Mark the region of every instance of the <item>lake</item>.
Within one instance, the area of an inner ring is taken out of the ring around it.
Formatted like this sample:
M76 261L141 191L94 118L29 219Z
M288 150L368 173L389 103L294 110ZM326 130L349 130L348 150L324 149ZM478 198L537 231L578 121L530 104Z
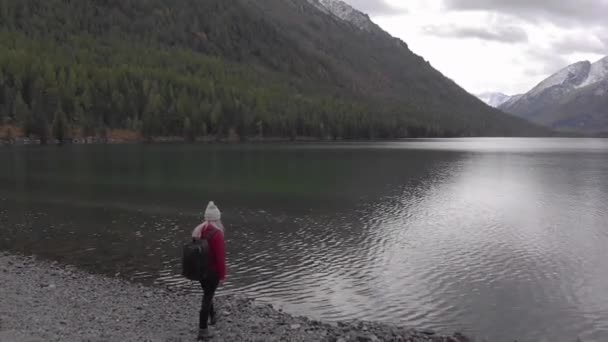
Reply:
M608 341L608 139L413 139L397 142L272 145L133 145L0 148L0 249L38 255L95 272L192 293L199 290L179 277L181 247L200 218L208 200L215 200L223 211L228 244L229 280L222 294L242 294L283 307L286 311L327 320L366 319L446 332L460 331L490 341Z

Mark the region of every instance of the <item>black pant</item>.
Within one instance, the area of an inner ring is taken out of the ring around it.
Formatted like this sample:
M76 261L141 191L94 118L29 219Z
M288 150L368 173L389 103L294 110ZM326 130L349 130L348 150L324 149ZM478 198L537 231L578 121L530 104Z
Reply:
M207 329L208 325L208 321L210 317L215 317L215 312L213 304L213 298L216 290L219 285L219 278L217 274L209 274L205 280L201 281L201 286L203 290L203 297L202 304L199 316L199 329Z

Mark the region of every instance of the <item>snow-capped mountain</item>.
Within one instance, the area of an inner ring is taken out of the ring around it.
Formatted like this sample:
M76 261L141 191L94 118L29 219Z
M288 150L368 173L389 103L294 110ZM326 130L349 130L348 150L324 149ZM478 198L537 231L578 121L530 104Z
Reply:
M308 0L308 2L327 14L330 14L350 23L361 29L369 32L380 29L377 25L373 23L367 14L359 11L341 0Z
M505 94L498 92L488 92L477 95L478 98L490 106L493 107L497 108L498 107L510 99L512 97Z
M608 56L594 63L587 61L577 62L561 70L544 80L527 93L516 99L512 98L498 107L502 110L555 129L572 130L586 132L593 132L608 131Z
M608 79L608 57L606 57L592 64L588 61L583 61L572 64L554 74L540 83L529 92L525 94L520 100L524 100L533 98L542 95L547 91L551 91L553 95L563 95L576 89L588 86L606 79Z
M591 65L587 79L580 86L586 86L608 79L608 56Z
M588 61L582 61L571 65L561 70L543 81L524 96L527 97L532 97L537 96L554 87L560 87L562 92L571 90L581 86L587 80L591 67L591 63Z

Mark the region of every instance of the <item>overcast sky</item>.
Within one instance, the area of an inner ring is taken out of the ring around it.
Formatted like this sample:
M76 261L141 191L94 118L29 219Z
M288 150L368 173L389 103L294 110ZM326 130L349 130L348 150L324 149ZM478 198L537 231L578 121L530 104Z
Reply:
M404 40L414 52L428 60L433 66L474 94L489 91L500 91L510 95L525 92L553 73L570 64L583 60L594 62L608 54L608 0L345 0L352 5L369 14L376 23L391 34Z

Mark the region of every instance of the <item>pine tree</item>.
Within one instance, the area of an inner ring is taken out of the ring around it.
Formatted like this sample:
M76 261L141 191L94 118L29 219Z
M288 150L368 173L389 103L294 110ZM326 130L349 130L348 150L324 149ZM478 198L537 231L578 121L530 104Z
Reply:
M64 143L68 135L68 131L69 129L67 120L66 115L60 108L54 113L54 119L52 125L52 135L58 142L61 146Z
M183 129L183 135L186 140L186 141L193 142L195 139L195 134L193 129L191 120L188 116L184 118Z
M221 130L220 123L222 119L223 114L223 110L221 102L217 101L213 106L213 108L210 114L210 119L211 129L214 134L219 135L221 134Z

